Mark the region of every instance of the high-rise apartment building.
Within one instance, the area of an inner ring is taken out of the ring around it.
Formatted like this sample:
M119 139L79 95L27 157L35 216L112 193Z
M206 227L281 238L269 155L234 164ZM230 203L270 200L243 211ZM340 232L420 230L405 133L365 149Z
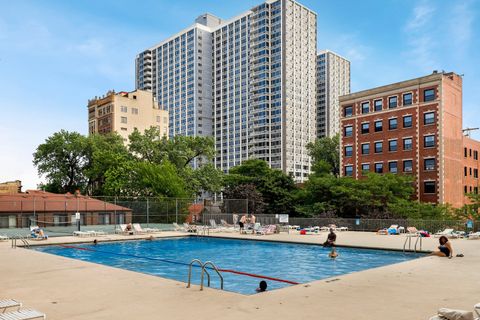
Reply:
M96 97L88 101L88 112L89 134L100 133L100 134L116 132L123 137L126 144L128 141L128 136L133 132L136 127L141 133L153 126L158 128L161 135L168 135L168 111L159 109L156 101L151 92L141 90L137 90L132 92L121 92L117 93L110 91L105 95L101 97Z
M350 61L329 50L319 51L317 58L317 137L332 137L339 133L340 129L340 112L339 97L350 93Z
M208 14L200 16L192 26L138 55L136 60L137 74L137 88L151 90L157 98L162 108L170 111L170 137L178 134L214 136L217 153L214 164L225 172L249 158L264 159L271 166L294 176L297 181L305 180L310 171L310 160L306 148L307 143L314 140L316 135L316 54L317 38L316 34L317 18L315 13L293 0L268 0L237 17L225 21Z
M478 155L480 143L463 136L462 131L462 77L454 73L435 72L430 75L342 96L340 100L342 114L341 121L342 136L341 141L341 155L342 175L359 179L368 172L403 174L414 176L416 198L424 202L450 204L458 208L467 202L465 193L478 192Z

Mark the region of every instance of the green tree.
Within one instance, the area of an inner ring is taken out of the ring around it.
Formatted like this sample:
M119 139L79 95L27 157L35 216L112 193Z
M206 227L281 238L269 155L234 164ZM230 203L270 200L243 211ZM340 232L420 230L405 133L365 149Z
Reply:
M307 149L312 159L312 171L316 174L321 174L330 173L336 177L338 177L340 173L340 139L339 134L331 138L327 137L320 138L314 141L307 144Z
M88 141L84 136L76 132L70 132L62 130L45 139L45 143L39 145L33 155L33 163L37 168L39 175L45 176L47 183L44 189L54 192L62 193L73 192L77 189L85 190L87 183L87 178L84 171L89 164L88 157Z
M223 195L225 199L239 199L248 199L248 213L259 214L264 213L265 205L262 195L257 189L255 185L251 183L247 183L228 187L224 190ZM246 213L247 209L244 201L230 201L228 204L229 213L234 213L241 214ZM224 212L225 210L228 208L224 208Z

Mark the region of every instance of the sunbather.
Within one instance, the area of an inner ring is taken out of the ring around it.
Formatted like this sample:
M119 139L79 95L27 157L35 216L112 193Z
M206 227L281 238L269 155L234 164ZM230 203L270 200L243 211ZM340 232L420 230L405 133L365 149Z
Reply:
M330 228L330 232L327 237L327 239L323 244L324 247L334 247L335 245L336 237L337 237L335 233L333 228Z
M435 255L436 256L452 258L453 256L453 249L447 237L445 236L441 236L439 239L440 246L437 248L440 250L432 252L431 255Z

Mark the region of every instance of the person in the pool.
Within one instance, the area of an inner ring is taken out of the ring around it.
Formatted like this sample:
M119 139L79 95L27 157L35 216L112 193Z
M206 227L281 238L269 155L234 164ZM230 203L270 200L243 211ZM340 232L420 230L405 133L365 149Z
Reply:
M323 244L324 247L334 247L335 245L336 237L337 237L335 233L333 228L330 228L330 232L327 237L327 239Z
M332 249L330 253L329 252L329 257L332 259L334 259L338 257L338 253L336 252L336 248L334 247L332 247Z
M262 280L261 282L260 280L259 286L260 287L256 288L256 292L260 293L261 292L265 292L267 289L267 285L266 281Z
M446 236L442 236L439 238L439 242L440 246L438 246L438 250L431 253L431 255L435 255L436 256L452 258L453 256L453 249L451 245L451 244Z

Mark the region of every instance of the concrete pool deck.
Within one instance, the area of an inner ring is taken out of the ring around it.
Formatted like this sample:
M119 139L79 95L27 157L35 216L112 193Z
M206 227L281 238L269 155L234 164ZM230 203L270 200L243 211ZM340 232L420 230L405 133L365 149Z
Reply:
M26 306L47 313L47 319L246 319L300 319L307 318L330 319L427 319L441 307L457 308L471 310L474 304L480 301L480 241L459 239L453 239L454 253L463 253L466 257L449 259L436 257L428 257L322 280L249 296L212 289L200 291L197 285L187 290L184 283L158 277L19 248L12 249L9 242L0 242L0 298L15 298ZM381 236L365 232L339 232L337 240L338 245L343 245L390 249L402 249L406 236ZM211 233L212 236L319 244L326 240L326 232L315 235L283 234L264 236L243 235L228 233ZM33 243L40 244L91 242L94 238L61 237ZM437 246L438 238L423 238L423 250L433 250ZM96 238L100 241L131 239L145 237L112 235ZM179 232L162 232L154 236L161 237L185 235Z

